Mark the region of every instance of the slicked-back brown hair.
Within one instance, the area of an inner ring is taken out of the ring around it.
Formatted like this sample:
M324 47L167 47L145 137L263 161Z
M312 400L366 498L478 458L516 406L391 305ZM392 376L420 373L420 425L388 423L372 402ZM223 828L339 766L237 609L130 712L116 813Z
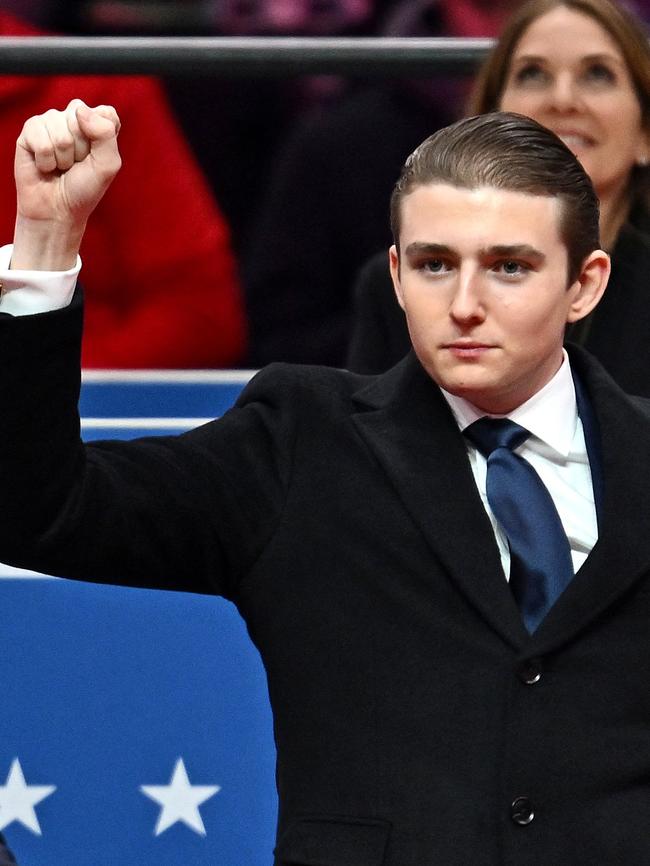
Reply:
M496 112L463 119L438 131L424 141L408 158L391 195L391 226L395 243L399 252L402 200L420 186L442 183L465 189L490 188L533 195L556 197L560 202L560 236L567 249L569 284L575 280L587 255L599 247L599 203L590 179L570 149L553 133L530 118L507 112Z

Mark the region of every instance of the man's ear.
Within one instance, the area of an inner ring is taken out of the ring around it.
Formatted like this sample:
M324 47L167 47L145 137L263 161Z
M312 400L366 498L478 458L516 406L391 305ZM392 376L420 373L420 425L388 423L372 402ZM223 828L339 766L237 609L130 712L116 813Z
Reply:
M401 308L404 309L404 303L401 285L399 252L394 244L389 249L389 262L390 272L397 300Z
M595 308L605 291L611 270L610 256L604 251L599 249L589 254L584 261L579 275L575 281L570 285L569 290L573 295L567 316L567 322L575 322L585 317Z

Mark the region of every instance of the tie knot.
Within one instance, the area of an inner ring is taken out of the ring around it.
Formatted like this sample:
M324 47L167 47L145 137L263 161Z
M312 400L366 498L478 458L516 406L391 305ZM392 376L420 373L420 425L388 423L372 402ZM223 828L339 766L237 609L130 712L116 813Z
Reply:
M464 434L487 459L493 451L499 448L506 448L512 451L520 445L531 435L529 431L507 418L493 418L486 416L471 424L464 430Z

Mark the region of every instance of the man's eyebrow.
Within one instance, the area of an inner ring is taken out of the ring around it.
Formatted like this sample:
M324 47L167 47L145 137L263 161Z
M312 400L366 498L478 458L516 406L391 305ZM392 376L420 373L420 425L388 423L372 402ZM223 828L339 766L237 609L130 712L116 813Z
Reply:
M489 256L518 258L522 257L534 260L542 264L546 259L545 253L528 244L499 244L479 249L479 255L483 257ZM445 244L415 241L408 245L405 250L406 256L431 255L458 255L457 250Z
M416 241L408 245L405 250L405 255L413 256L425 254L430 255L445 255L456 254L455 250L447 245L443 244L423 242Z
M546 260L545 254L531 245L525 244L511 244L507 245L495 245L481 249L480 254L486 256L495 256L503 258L523 258L532 259L541 264Z

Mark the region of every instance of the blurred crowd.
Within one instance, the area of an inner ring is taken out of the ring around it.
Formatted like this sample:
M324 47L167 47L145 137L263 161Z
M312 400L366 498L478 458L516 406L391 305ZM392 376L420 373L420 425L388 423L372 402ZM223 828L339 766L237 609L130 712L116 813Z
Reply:
M23 119L52 105L61 108L75 95L92 104L114 103L122 118L123 170L94 217L82 249L86 316L83 363L88 367L256 367L275 360L373 367L356 358L350 347L364 330L358 323L358 277L367 261L391 244L387 200L404 158L430 133L467 112L473 80L457 76L389 79L321 77L230 79L216 77L70 76L15 76L0 77L0 183L10 193L11 151ZM0 35L63 33L97 35L192 35L427 36L498 37L523 0L150 0L0 0ZM650 0L625 0L641 27L650 20ZM374 321L372 311L363 311L365 325ZM11 225L2 224L3 238L11 235ZM394 344L402 351L401 332Z

